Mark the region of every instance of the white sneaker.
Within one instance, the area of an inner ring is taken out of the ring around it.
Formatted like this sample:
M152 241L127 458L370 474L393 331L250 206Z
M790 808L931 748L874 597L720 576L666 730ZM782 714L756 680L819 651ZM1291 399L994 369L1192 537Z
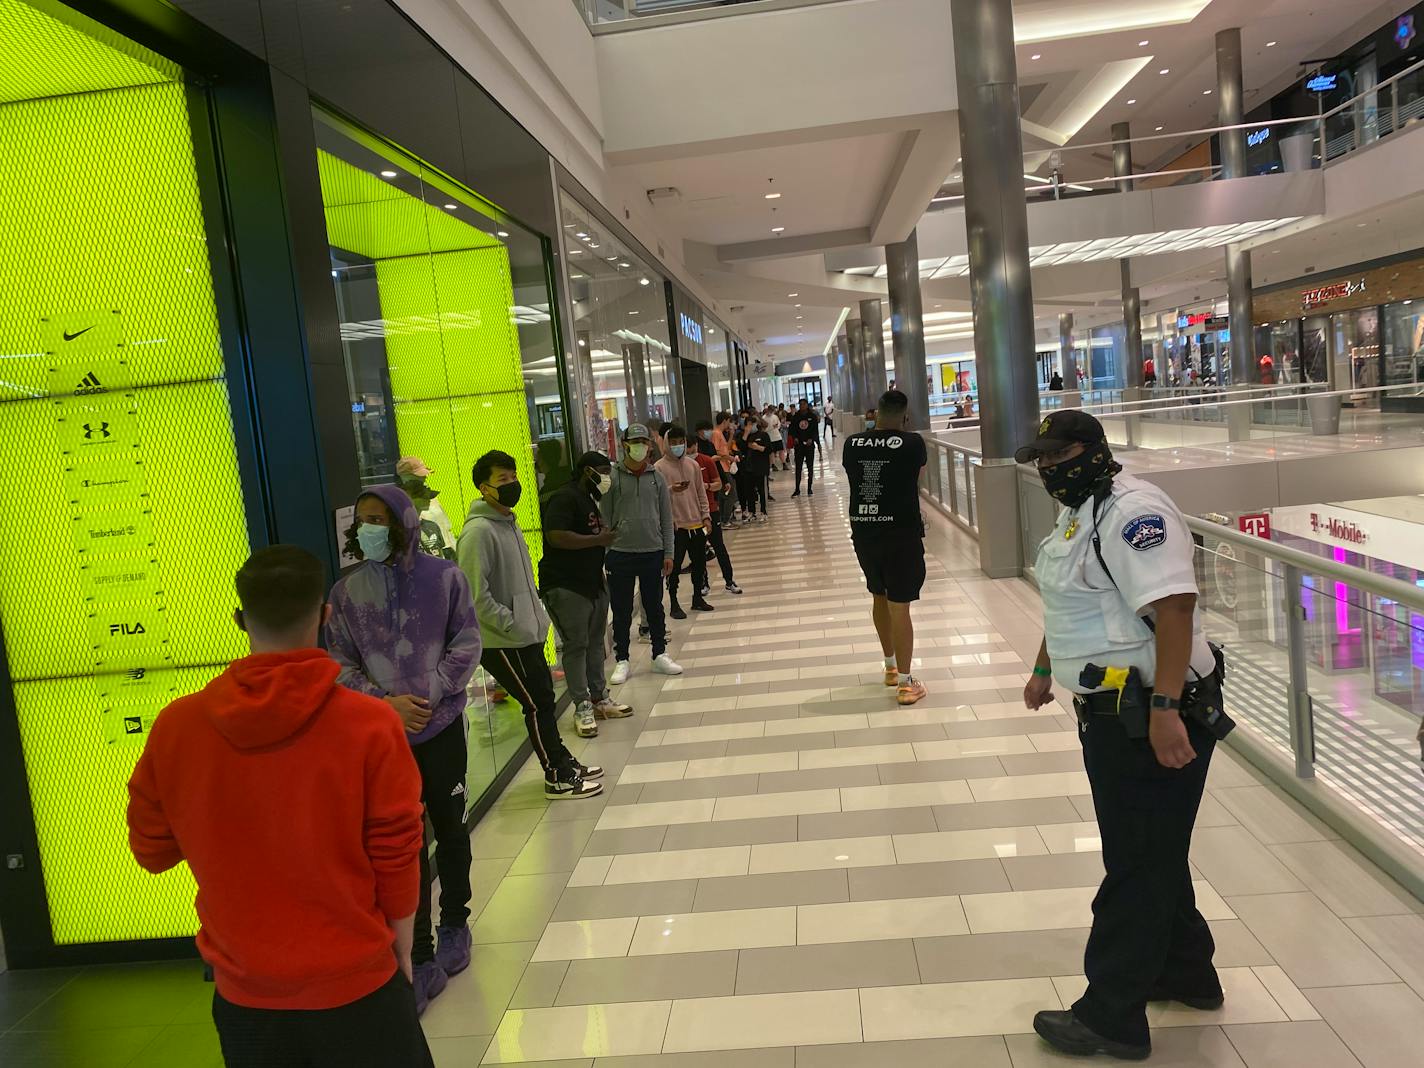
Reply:
M598 728L595 717L594 705L587 700L578 704L575 709L574 714L576 733L581 737L595 737L598 733Z
M626 682L630 673L630 663L626 660L622 660L617 662L615 667L609 679L610 685L620 685Z
M667 675L679 675L683 673L683 668L672 660L665 652L653 659L652 670L656 673Z

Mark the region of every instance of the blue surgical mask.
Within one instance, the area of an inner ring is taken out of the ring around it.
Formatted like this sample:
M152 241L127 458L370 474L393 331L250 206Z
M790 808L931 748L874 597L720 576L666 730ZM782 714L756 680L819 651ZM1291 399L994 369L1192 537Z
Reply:
M876 421L872 419L865 419L865 430L874 430L876 426Z
M390 556L390 531L387 526L364 523L358 527L357 537L364 558L369 561L382 562Z
M684 456L686 449L686 445L670 445L669 448L670 454L675 458L681 458Z
M704 440L711 440L712 431L709 429L705 429L700 431L699 432L699 436Z

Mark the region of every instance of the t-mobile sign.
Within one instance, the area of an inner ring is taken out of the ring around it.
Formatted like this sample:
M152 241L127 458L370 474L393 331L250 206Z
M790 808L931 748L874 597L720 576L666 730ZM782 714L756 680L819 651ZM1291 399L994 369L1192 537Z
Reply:
M1268 513L1255 513L1238 516L1238 528L1243 533L1259 537L1269 541L1271 537L1270 517Z

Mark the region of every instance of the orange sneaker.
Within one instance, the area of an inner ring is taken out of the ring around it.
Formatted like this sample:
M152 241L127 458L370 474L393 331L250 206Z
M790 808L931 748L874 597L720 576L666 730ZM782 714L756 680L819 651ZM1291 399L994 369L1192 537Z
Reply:
M897 687L899 684L899 673L897 668L893 667L888 667L884 669L884 684L888 687Z
M926 697L928 692L925 684L908 675L904 681L899 683L897 693L897 702L901 705L911 705Z

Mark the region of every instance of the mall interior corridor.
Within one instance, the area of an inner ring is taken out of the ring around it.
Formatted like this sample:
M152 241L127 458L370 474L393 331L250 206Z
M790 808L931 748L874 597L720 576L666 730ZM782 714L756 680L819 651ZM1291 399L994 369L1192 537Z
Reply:
M473 832L474 965L433 1002L422 1020L439 1068L514 1063L580 1068L851 1068L922 1063L953 1068L1031 1068L1064 1062L1029 1032L1034 1011L1070 1004L1081 988L1081 958L1102 859L1071 715L1025 713L1020 694L1038 631L1036 593L1022 580L989 582L972 565L969 543L943 519L931 518L929 581L917 610L917 663L931 696L912 708L899 708L880 680L879 652L848 539L842 474L826 469L815 497L791 500L784 474L770 524L740 529L730 538L745 596L716 598L717 611L674 625L672 650L687 672L674 680L646 673L647 646L620 695L638 715L602 726L579 755L608 769L604 797L548 802L531 761ZM1156 1063L1184 1068L1408 1068L1424 1042L1424 907L1223 747L1217 751L1193 852L1199 899L1216 935L1227 1005L1207 1014L1167 1003L1152 1006ZM220 1064L199 965L183 963L4 974L0 979L0 1061L10 1068L63 1065L195 1068Z

